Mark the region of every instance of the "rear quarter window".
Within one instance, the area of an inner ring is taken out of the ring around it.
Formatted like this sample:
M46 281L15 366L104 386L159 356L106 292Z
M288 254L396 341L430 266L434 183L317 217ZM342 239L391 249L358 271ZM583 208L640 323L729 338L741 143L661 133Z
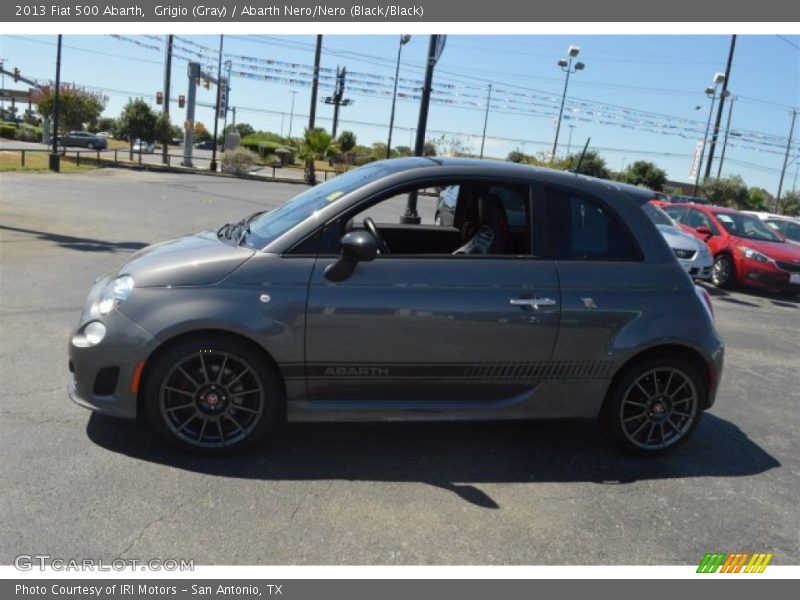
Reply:
M611 210L595 199L564 190L549 188L547 192L548 229L553 253L557 259L565 260L626 261L640 261L642 255L631 235L619 217Z

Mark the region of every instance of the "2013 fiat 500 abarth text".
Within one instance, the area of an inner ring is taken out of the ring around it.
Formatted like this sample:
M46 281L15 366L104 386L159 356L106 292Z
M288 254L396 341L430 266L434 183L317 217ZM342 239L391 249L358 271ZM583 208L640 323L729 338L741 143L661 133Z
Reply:
M186 448L219 453L268 437L286 421L600 418L623 447L637 454L656 454L679 445L693 432L703 411L713 404L722 369L723 345L715 330L709 296L692 282L642 207L653 193L573 174L504 163L458 159L409 158L372 163L309 189L275 209L209 231L157 244L140 251L118 270L96 281L69 346L70 396L77 403L109 415L132 418L145 413L158 433ZM433 222L439 193L457 196L452 225Z

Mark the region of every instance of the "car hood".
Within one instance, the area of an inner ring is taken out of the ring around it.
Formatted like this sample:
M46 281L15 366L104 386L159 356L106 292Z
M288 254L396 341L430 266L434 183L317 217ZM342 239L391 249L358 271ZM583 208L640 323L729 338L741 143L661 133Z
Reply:
M702 251L706 246L702 241L687 233L675 227L667 225L659 224L657 227L671 249Z
M218 239L214 231L206 231L149 246L137 252L119 271L119 275L128 274L133 276L136 287L211 285L220 281L254 254L254 250L248 248L236 246Z
M747 247L757 251L775 260L790 262L800 262L800 246L785 242L770 242L737 237L737 246L742 247Z

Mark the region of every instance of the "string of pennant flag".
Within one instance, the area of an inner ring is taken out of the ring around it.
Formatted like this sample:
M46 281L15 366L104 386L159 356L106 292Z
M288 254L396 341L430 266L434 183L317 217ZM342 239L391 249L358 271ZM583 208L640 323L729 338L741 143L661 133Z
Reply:
M705 123L687 118L661 114L604 103L573 99L567 99L564 112L563 120L590 123L688 139L696 139L705 135ZM314 69L311 65L224 52L223 57L230 65L230 73L232 77L306 88L312 86ZM521 91L493 84L489 109L506 113L557 119L559 98L545 92ZM432 104L461 108L486 110L488 98L488 85L483 87L471 84L437 82L431 96ZM373 73L347 70L347 89L350 94L390 99L394 92L394 77ZM728 146L761 153L782 154L786 151L787 137L736 128L736 139L729 139ZM206 61L208 72L215 72L219 52L187 38L173 36L173 56L186 61ZM397 77L397 98L401 101L420 101L423 82L416 79ZM138 36L111 35L116 40L136 45L147 50L163 52L163 37L151 35ZM324 90L335 89L337 69L320 67L318 78L320 87Z

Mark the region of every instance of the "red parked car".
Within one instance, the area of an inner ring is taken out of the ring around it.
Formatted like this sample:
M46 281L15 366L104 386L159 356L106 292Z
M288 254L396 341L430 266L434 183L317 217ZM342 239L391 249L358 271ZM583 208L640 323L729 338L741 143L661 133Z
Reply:
M727 208L694 204L671 204L662 207L672 218L680 223L684 229L707 243L715 259L712 271L712 282L720 288L735 283L740 283L764 289L800 295L800 247L788 243L755 216Z

